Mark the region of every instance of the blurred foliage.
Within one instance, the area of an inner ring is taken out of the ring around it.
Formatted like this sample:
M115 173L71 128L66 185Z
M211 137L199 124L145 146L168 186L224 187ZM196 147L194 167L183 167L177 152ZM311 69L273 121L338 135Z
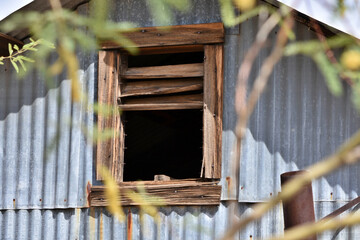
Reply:
M184 11L189 10L191 6L191 1L189 0L180 0L182 1L176 0L148 0L147 2L149 6L151 15L154 20L155 25L170 25L173 20L173 10L177 10Z
M75 50L91 51L100 47L99 43L103 40L108 40L116 43L133 54L137 54L137 49L132 47L134 44L124 36L125 32L132 31L136 25L128 22L114 22L109 19L109 11L113 8L108 0L91 0L90 16L83 16L74 11L70 11L62 8L59 0L50 0L52 10L44 12L27 12L15 15L0 26L0 30L7 32L20 28L28 28L33 38L20 49L18 45L9 45L9 56L0 57L0 65L8 59L17 72L24 72L34 67L42 71L48 80L65 71L71 81L73 101L79 101L87 97L81 90L78 74L79 63ZM312 58L324 76L329 90L336 96L343 94L343 78L352 85L353 103L360 109L360 49L358 40L346 35L339 35L323 40L312 40L298 43L293 33L289 30L288 37L293 41L287 45L284 51L285 56L302 54ZM267 5L259 4L254 0L219 0L220 11L222 19L226 27L232 27L258 15L262 18L278 14L278 23L281 25L287 13L275 10ZM170 24L174 18L174 11L184 11L191 8L191 0L147 0L147 5L154 20L155 25L165 25ZM117 184L111 177L111 173L105 168L101 168L101 173L107 187L105 192L109 205L109 211L116 216L119 220L123 220L125 215L118 203L120 195ZM137 192L129 192L125 193L132 200L141 204L141 210L158 219L156 206L164 204L160 200L147 195L143 186L139 184ZM93 140L105 140L114 135L113 129L109 129L99 132L96 125L91 134ZM108 117L118 110L116 106L103 106L97 104L93 106L95 113ZM343 0L338 0L338 11L342 16L346 10ZM341 52L340 57L329 54L336 49ZM56 61L50 61L53 51L56 52Z
M247 11L253 9L256 4L256 0L233 0L233 1L237 8L239 8L239 10L243 11Z
M120 195L119 188L117 184L112 177L111 173L110 172L105 166L101 166L99 170L101 175L102 176L104 180L104 184L106 185L105 191L105 195L108 203L107 208L108 211L112 214L120 221L124 221L125 219L125 215L121 206L121 204L119 204L120 199Z
M154 218L157 223L160 224L160 217L158 211L158 207L162 206L166 206L163 200L157 197L150 196L148 193L147 195L144 185L139 182L137 186L137 192L129 191L125 192L125 195L133 201L140 205L140 213L141 221L143 220L142 217L145 213L149 215Z
M343 79L351 86L353 103L359 111L360 109L360 93L359 89L360 83L360 48L358 40L348 35L340 34L323 40L313 40L301 42L295 42L288 44L284 52L285 56L290 56L300 54L306 55L314 60L324 77L330 92L336 96L340 96L343 92ZM333 54L335 52L341 54Z
M145 213L149 215L154 218L157 223L159 223L160 219L158 212L158 207L165 205L163 201L159 198L151 196L145 192L145 188L143 184L139 183L137 186L137 191L124 191L123 194L125 197L130 199L140 207L141 218ZM125 214L119 202L121 201L121 196L118 184L114 180L109 170L106 167L102 166L100 168L100 173L104 180L106 186L105 191L105 195L108 203L107 210L111 213L120 221L125 221Z

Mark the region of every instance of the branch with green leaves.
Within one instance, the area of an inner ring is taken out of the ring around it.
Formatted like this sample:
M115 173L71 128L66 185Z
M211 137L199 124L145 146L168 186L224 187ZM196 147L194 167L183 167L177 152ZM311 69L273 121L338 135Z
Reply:
M35 41L31 38L30 39L30 43L24 44L20 49L18 45L15 45L17 44L11 45L9 42L8 47L9 55L7 56L1 56L0 59L0 65L4 65L4 61L9 60L13 66L17 73L19 73L19 68L18 63L22 68L25 73L27 70L25 63L25 62L32 63L34 62L34 60L28 57L24 56L27 52L31 51L35 52L39 50L38 49L37 46L42 45L46 46L50 48L54 48L53 44L45 40L41 39L39 39Z

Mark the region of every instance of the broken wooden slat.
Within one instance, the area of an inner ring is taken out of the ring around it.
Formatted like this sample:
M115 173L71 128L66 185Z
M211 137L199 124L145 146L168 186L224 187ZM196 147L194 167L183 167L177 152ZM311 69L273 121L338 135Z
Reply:
M123 33L123 35L131 40L135 45L134 47L152 47L161 46L186 45L211 44L216 43L224 43L224 28L222 23L209 23L207 24L181 25L177 26L155 27L140 28L134 29L134 31ZM119 48L119 44L104 40L102 44L102 49L110 49Z
M203 68L204 70L203 63L195 63L191 64L169 65L164 66L142 67L138 67L128 68L126 72L122 73L122 78L127 79L143 79L166 78L176 78L197 77L201 77L204 75Z
M203 78L183 78L185 79L155 80L150 81L128 82L122 86L122 91L120 97L136 96L147 95L152 95L167 94L183 92L191 91L202 90L203 86Z
M189 205L219 205L220 203L221 187L215 182L182 182L174 183L170 182L154 182L154 184L144 186L147 196L151 196L147 203L154 205L180 205L184 206ZM92 187L90 197L92 207L103 206L107 206L108 203L104 193L106 187L102 186L95 186L97 187ZM133 184L134 185L120 185L119 188L120 195L119 202L122 206L137 205L141 205L141 203L133 202L129 197L129 192L137 192L137 185Z
M203 94L191 94L187 95L168 96L154 97L141 98L129 99L122 99L123 103L119 105L120 109L126 111L149 110L164 110L187 109L201 109L203 105Z
M204 79L204 116L203 123L204 121L203 160L202 176L206 178L221 178L221 161L222 115L222 109L223 75L223 45L205 45L205 55L204 70L205 74Z
M124 133L123 125L120 116L119 112L116 107L119 94L118 74L120 61L119 55L113 51L99 51L99 61L98 84L98 103L103 108L108 108L112 110L112 114L109 116L105 116L99 112L98 117L98 129L101 134L105 130L112 129L113 133L111 138L106 140L100 138L97 142L97 167L96 180L103 180L99 170L101 166L107 167L110 171L112 176L117 182L121 182L123 174L122 169L122 157L124 149L124 142L119 139L123 139Z

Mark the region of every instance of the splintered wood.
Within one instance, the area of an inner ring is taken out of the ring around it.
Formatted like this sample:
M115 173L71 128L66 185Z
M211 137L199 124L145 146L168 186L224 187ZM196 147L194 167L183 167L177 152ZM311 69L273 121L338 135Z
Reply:
M223 45L205 45L205 61L204 70L205 74L204 79L204 129L203 133L204 137L203 150L203 164L204 168L202 171L204 178L221 178L221 160L222 124L222 101L223 83L222 79L223 73Z
M124 84L120 97L138 96L153 95L159 95L177 93L192 91L203 90L203 78L187 78L185 79L169 79L161 80L145 81L129 82Z
M203 104L203 94L189 94L187 95L171 96L167 96L151 97L145 98L127 99L123 100L123 104L119 105L120 109L128 111L149 110L163 110L186 109L201 109Z
M181 206L190 205L216 205L220 204L221 186L217 185L218 182L200 182L182 181L170 181L146 183L143 185L147 196L152 198L146 198L147 204L158 205L183 205ZM121 183L119 186L120 197L119 195L119 203L123 206L134 205L132 206L140 205L140 203L132 201L129 197L129 193L133 192L137 192L137 185L142 183ZM91 192L91 206L106 206L108 203L105 196L105 187L101 186L93 186Z

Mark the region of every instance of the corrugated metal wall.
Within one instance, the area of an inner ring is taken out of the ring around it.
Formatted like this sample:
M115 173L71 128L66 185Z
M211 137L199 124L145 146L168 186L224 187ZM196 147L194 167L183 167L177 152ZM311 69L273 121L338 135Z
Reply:
M219 207L181 207L161 208L159 212L159 218L158 222L148 214L139 212L138 208L124 208L126 214L125 221L120 222L111 215L103 208L84 209L28 210L8 210L0 212L0 239L18 239L22 240L53 239L62 239L80 240L85 239L96 240L107 239L122 240L126 239L153 240L157 239L188 240L199 239L203 240L218 239L224 234L229 225L228 216L235 214L237 220L240 214L249 214L252 210L253 204L240 204L238 209L234 208L234 203L221 203ZM276 232L281 234L283 227L282 209L278 207L265 215L260 221L252 223L243 231L237 235L235 239L262 239ZM358 228L348 228L338 232L326 232L317 239L359 239L360 233ZM325 216L329 210L333 211L342 205L340 203L334 204L326 202L316 203L316 214L318 218Z
M93 160L92 154L93 148L92 144L87 142L81 127L91 131L93 124L93 114L90 108L82 103L75 103L71 102L70 80L66 80L64 75L60 75L56 80L54 85L47 87L44 81L36 72L28 75L25 79L18 80L10 63L0 69L1 78L0 83L0 181L0 209L28 209L82 207L87 205L87 184L92 182ZM79 71L84 91L89 93L90 105L93 100L94 88L94 60L85 66L85 62L89 62L89 57L83 57L81 61L84 68Z
M303 56L284 58L275 68L265 92L260 99L249 122L249 126L242 150L239 195L239 201L254 202L263 200L280 191L280 174L287 171L303 169L312 164L331 154L360 127L359 115L353 107L351 100L350 87L344 84L344 93L342 97L336 98L329 93L324 80L311 59ZM360 189L359 179L360 163L342 169L313 183L314 201L351 200L358 196ZM241 36L239 44L242 52L250 47L255 33L247 23L241 26ZM298 40L315 39L315 34L302 24L297 22L295 32ZM265 50L256 61L253 73L256 73L259 69L261 62L265 60L267 50ZM233 128L225 129L225 136L229 136L230 142L234 139ZM276 30L271 33L271 39L275 40ZM254 74L251 80L255 78Z
M251 211L254 202L260 201L279 190L279 175L285 171L302 168L330 153L358 127L358 118L351 106L349 91L338 100L328 93L322 78L311 61L303 57L286 58L276 67L267 90L261 99L250 123L242 151L239 193L234 185L230 190L226 177L233 179L229 166L233 148L235 119L234 106L234 91L237 68L246 51L253 41L257 27L257 20L250 20L236 28L226 29L225 56L223 137L222 200L237 200L223 203L218 207L167 207L160 209L161 222L157 224L150 216L144 215L142 225L138 209L130 208L131 216L125 223L119 223L102 208L88 209L86 200L88 184L99 184L94 181L93 147L86 139L81 127L92 129L94 120L92 108L82 103L71 103L70 84L63 75L59 76L55 85L47 88L39 75L35 72L22 81L17 81L11 67L0 68L0 185L0 239L127 239L130 218L132 239L213 239L222 235L228 226L229 215L237 211L236 217ZM318 219L345 204L347 200L358 195L357 165L314 183L316 215ZM134 21L140 26L153 26L143 0L114 1L113 12L109 18L118 21ZM177 14L174 19L174 25L221 21L216 0L195 0L189 14ZM252 224L238 235L237 239L263 238L276 232L281 233L283 228L282 211L279 206L258 221ZM83 88L91 101L96 97L97 54L79 52L81 63L80 73ZM358 239L359 229L347 229L339 233L338 239ZM314 37L312 32L300 24L296 24L296 31L299 38L307 39ZM269 50L264 50L256 61L251 79L255 77ZM79 7L79 12L87 14L88 4ZM320 239L331 239L334 234L329 232ZM59 138L57 144L53 144L55 137ZM277 36L275 30L270 38Z

